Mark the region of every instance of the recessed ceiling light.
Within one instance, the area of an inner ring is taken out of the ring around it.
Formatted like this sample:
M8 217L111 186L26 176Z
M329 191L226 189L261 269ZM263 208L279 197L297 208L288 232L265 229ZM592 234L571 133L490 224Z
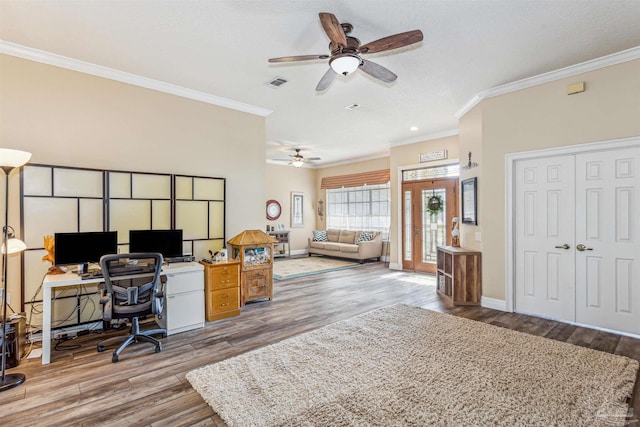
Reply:
M410 131L417 131L419 128L416 126L412 126L410 129Z
M347 110L352 110L356 109L360 107L360 105L356 103L343 107Z

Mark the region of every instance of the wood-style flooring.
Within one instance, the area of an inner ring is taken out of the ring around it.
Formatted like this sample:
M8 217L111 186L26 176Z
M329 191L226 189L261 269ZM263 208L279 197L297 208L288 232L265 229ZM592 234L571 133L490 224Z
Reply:
M480 321L503 327L633 358L640 360L640 340L523 315L502 312L480 307L453 307L436 294L434 277L430 276L389 270L383 263L368 263L354 268L282 281L274 281L274 300L246 304L239 316L205 324L204 329L177 334L164 339L162 353L154 353L151 344L137 344L125 350L116 364L111 363L111 352L96 353L96 343L108 335L95 333L80 337L69 343L81 345L75 350L53 351L51 365L42 366L39 359L23 361L19 367L7 371L25 373L28 379L24 384L0 394L0 425L7 426L137 426L225 425L222 421L192 388L184 376L188 371L375 309L397 303L415 305ZM640 386L636 383L629 425L640 426Z

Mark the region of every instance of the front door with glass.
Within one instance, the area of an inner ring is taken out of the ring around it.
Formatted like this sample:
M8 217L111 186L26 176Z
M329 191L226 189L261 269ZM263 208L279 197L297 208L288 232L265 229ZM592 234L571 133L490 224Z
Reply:
M453 217L458 213L458 199L456 191L458 184L458 178L443 178L426 181L410 182L404 182L402 186L403 196L403 269L436 274L436 262L437 246L449 245L451 241L451 235L450 231Z

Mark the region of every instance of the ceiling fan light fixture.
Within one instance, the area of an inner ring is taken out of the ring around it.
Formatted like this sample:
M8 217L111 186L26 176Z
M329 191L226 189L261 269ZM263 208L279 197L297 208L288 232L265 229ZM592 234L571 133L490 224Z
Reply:
M358 56L351 54L341 54L333 57L330 61L330 65L333 70L337 73L345 76L355 71L359 67L361 60Z
M295 167L298 168L302 167L304 165L304 161L299 159L295 160L292 160L291 164Z

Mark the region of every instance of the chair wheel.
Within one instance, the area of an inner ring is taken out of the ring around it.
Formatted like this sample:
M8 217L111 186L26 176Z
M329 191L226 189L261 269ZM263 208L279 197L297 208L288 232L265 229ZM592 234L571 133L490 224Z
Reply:
M112 363L114 363L118 362L118 355L114 353L112 357Z
M157 345L155 348L155 351L156 353L161 352L162 348L161 345Z
M105 349L105 347L101 345L97 345L97 351L99 352L103 352Z

